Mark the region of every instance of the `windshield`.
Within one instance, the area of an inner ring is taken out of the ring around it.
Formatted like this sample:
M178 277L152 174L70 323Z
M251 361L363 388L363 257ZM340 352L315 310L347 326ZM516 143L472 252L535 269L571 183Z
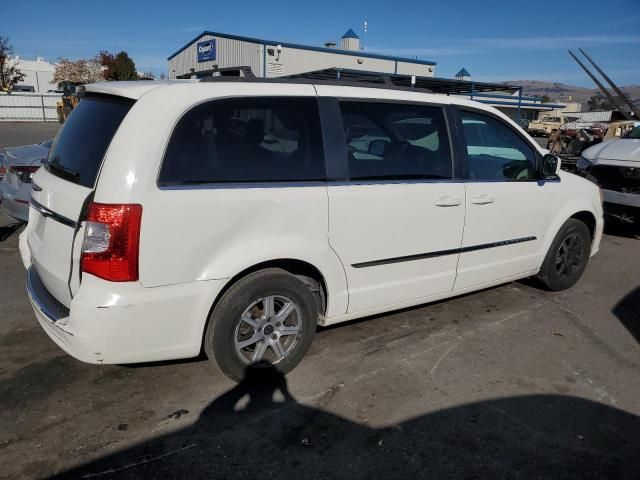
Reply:
M639 125L637 126L636 126L624 136L624 138L639 139L640 139L640 125Z
M113 136L134 102L132 100L115 97L88 96L83 98L68 118L55 140L49 154L47 169L53 174L72 182L86 187L93 188L104 156Z

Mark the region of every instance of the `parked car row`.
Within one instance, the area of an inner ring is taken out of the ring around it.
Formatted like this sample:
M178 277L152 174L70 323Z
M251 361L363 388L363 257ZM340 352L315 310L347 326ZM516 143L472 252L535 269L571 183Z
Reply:
M28 222L29 198L32 186L32 179L35 172L46 162L53 140L52 139L36 144L6 149L4 154L0 154L0 207L11 217L21 222Z

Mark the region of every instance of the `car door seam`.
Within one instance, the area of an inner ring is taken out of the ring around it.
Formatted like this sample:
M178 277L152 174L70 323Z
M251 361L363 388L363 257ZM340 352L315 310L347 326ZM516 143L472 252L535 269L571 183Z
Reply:
M464 196L464 212L462 228L462 232L460 238L459 249L462 249L463 245L466 225L467 211L467 188L466 184L463 184ZM460 263L461 253L459 253L456 263L456 267L454 280L452 286L452 290L454 290L458 276L458 270Z

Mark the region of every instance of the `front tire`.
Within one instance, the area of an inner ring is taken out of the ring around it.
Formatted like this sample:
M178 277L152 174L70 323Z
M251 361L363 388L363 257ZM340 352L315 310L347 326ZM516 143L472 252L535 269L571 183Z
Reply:
M239 280L224 293L211 314L205 334L204 349L209 359L213 360L224 374L233 380L240 381L245 377L247 370L272 366L283 374L289 373L302 359L308 350L315 335L318 317L317 303L311 291L306 284L295 276L282 269L271 268L252 273Z
M588 227L582 221L571 218L565 222L552 243L537 277L552 291L559 291L567 289L573 286L581 276L586 268L591 252L591 236Z

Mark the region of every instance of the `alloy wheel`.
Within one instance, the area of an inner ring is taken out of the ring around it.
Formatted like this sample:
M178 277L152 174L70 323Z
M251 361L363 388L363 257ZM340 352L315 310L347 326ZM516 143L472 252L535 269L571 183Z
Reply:
M235 350L239 357L245 364L266 365L279 363L293 351L300 337L302 324L301 311L297 304L289 298L279 295L272 295L256 300L245 309L237 324L234 335L234 342Z
M583 240L578 234L572 233L566 237L560 245L557 251L555 265L558 276L563 277L568 277L572 276L582 263L585 250Z

